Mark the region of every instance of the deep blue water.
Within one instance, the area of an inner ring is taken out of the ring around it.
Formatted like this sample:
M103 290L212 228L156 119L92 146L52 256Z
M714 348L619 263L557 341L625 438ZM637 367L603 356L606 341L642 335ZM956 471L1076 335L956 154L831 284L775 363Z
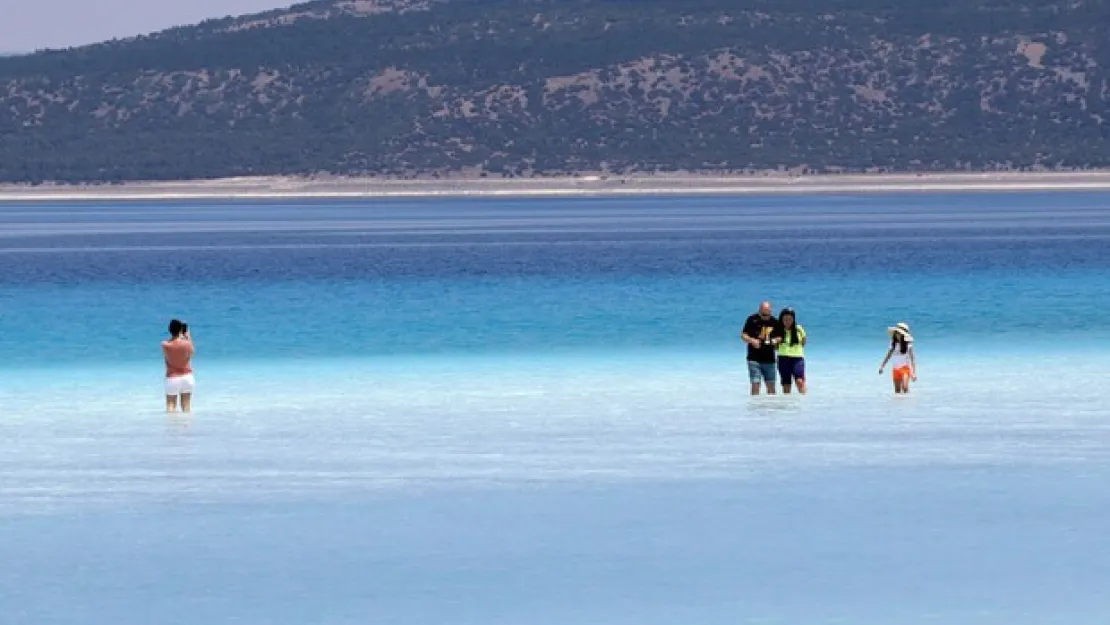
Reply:
M885 326L904 318L929 342L1013 344L1018 342L1066 340L1081 347L1110 338L1110 292L1102 282L1109 267L1110 216L1104 195L1062 194L819 198L555 201L323 203L313 205L4 206L0 211L5 233L0 238L0 336L20 338L6 345L5 365L25 367L83 360L118 362L149 360L152 342L172 315L188 319L207 358L338 356L658 347L729 349L737 327L763 297L794 306L822 344L870 345Z
M1110 543L1101 529L1110 513L1110 390L1099 381L1110 375L1110 194L1060 193L742 198L0 205L0 563L0 622L57 623L891 623L1099 623L1109 613ZM807 332L811 394L805 397L748 398L739 326L763 298L795 307ZM186 419L161 415L159 341L173 315L188 320L198 341L196 414ZM922 376L911 397L895 398L877 368L886 346L885 327L903 319L913 325Z

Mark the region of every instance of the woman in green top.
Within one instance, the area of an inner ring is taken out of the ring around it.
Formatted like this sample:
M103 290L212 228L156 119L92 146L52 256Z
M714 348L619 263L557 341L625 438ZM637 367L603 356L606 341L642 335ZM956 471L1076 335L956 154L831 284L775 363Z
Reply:
M791 308L784 308L781 312L779 318L780 325L783 335L777 351L779 376L784 394L790 394L792 383L796 383L798 390L802 395L806 393L804 347L806 343L806 333L803 327L797 324L795 311Z

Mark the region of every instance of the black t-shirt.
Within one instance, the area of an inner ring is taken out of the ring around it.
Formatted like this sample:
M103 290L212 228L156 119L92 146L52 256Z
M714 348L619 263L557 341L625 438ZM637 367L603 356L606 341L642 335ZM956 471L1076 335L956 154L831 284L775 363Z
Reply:
M758 314L753 314L745 322L742 333L752 338L757 338L764 341L764 345L758 349L749 344L747 348L747 360L762 363L772 363L776 361L776 347L765 343L773 338L782 336L782 331L777 319L772 316L765 319Z

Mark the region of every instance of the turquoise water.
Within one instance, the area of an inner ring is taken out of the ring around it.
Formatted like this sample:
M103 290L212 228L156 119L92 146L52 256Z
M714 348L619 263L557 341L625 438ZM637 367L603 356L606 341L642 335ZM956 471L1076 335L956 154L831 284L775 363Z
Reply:
M0 605L0 614L35 623L935 623L1096 623L1110 611L1102 589L1110 575L1110 545L1102 529L1110 509L1110 393L1101 382L1110 372L1110 194L1063 193L836 197L577 200L0 205L0 562ZM808 332L809 396L749 398L739 327L763 298L795 307ZM161 414L159 341L171 315L188 320L198 343L196 413L187 418ZM921 375L911 397L895 397L877 367L886 347L885 326L908 320L917 338Z

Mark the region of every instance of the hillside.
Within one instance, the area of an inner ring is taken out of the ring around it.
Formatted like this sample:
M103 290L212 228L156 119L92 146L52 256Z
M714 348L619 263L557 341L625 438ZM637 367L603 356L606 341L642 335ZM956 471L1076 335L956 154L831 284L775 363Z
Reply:
M252 175L333 173L399 176L476 175L560 175L577 172L736 171L795 168L817 171L913 171L1110 167L1110 3L1099 0L658 0L323 0L257 15L211 21L128 40L0 59L0 182L160 180Z

